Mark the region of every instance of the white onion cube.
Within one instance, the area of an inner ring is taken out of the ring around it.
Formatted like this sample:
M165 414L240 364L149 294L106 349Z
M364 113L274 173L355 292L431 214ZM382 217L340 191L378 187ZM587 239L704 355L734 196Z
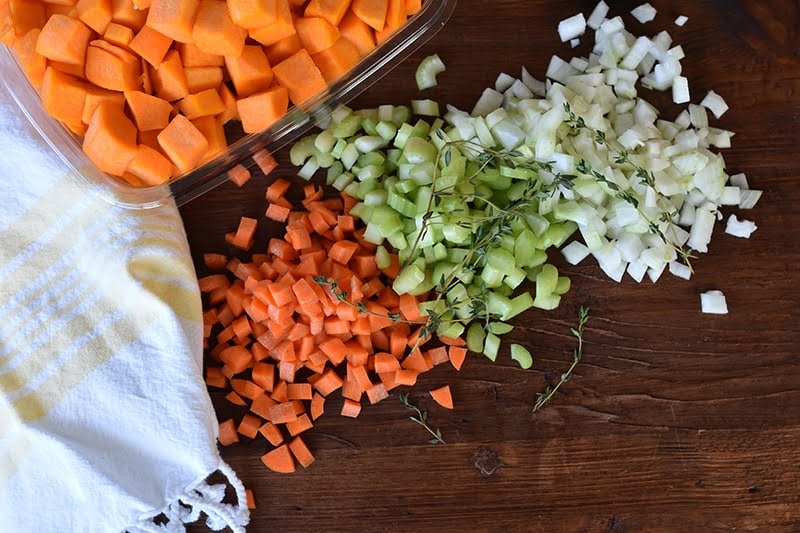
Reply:
M725 232L736 237L743 238L750 238L753 232L755 232L757 228L756 224L748 220L738 220L734 214L731 214L727 222L726 228Z
M637 19L641 23L646 23L652 21L656 17L657 11L653 6L648 3L646 3L634 8L631 12L632 16Z
M585 33L586 27L586 21L582 12L559 22L558 31L559 36L562 42L567 42Z
M597 30L603 22L609 12L609 6L602 0L600 0L591 13L587 21L587 26L594 30Z
M729 107L723 98L712 90L711 89L700 104L700 105L712 111L716 118L720 118L729 108Z
M677 26L681 27L685 25L688 21L688 17L684 15L681 15L676 18L674 22Z
M725 296L721 291L713 290L701 294L701 308L703 313L710 314L728 314L728 308Z

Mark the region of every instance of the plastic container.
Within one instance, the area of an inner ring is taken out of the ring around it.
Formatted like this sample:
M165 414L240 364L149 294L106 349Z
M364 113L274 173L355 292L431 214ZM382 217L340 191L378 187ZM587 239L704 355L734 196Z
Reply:
M343 78L329 86L328 90L300 107L293 107L286 116L265 132L232 138L231 132L226 128L231 143L227 150L205 164L162 185L144 188L131 186L97 169L84 153L78 138L44 111L38 95L8 48L0 46L0 76L2 82L30 121L61 159L87 181L87 185L97 187L110 202L129 208L142 209L156 207L173 198L178 205L183 205L227 181L227 171L238 164L252 166L252 154L264 149L274 153L310 130L317 123L326 119L335 107L348 102L381 78L420 47L441 29L455 9L456 0L426 0L420 10L399 31L364 58Z

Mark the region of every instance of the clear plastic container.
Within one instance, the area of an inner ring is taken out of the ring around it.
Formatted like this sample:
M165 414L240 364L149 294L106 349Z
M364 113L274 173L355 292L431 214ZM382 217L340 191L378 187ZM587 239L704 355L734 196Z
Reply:
M227 178L227 171L238 164L252 166L252 155L263 149L275 152L298 138L326 118L335 107L348 102L386 74L439 31L449 18L455 8L456 0L425 0L420 10L399 31L364 58L344 78L329 86L328 90L300 107L293 107L286 116L266 131L234 138L227 150L205 164L162 185L142 188L129 185L97 169L84 153L78 138L46 113L37 94L9 49L0 45L0 77L2 82L33 125L66 164L83 176L89 186L98 187L110 202L129 208L141 209L155 207L173 198L178 205L185 204L225 182Z

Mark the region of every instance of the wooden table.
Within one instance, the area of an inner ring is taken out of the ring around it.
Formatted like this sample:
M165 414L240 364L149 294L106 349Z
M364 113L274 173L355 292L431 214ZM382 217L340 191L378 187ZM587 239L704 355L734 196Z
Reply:
M695 102L713 87L732 106L719 125L737 131L733 149L724 151L729 172L746 172L754 188L766 190L761 203L746 215L760 226L751 240L733 239L719 227L708 253L695 262L697 274L688 282L666 275L658 284L610 281L589 261L575 268L562 265L574 286L557 312L528 312L511 336L531 347L536 359L533 371L523 371L505 356L493 365L482 356L470 355L461 373L444 364L420 379L410 398L429 411L431 424L441 428L447 445L428 446L425 431L413 424L395 395L353 420L331 414L322 418L306 439L318 459L311 468L289 475L275 475L260 464L264 442L226 448L222 453L257 496L250 531L669 531L800 531L800 266L800 11L797 2L752 0L650 1L660 10L656 21L643 27L627 16L628 27L638 34L668 30L685 49L684 73L689 77ZM522 64L541 77L553 52L571 58L570 47L560 44L555 29L558 21L581 10L588 14L595 0L460 0L449 24L427 45L353 103L358 108L383 103L406 103L415 95L414 68L425 55L438 51L449 67L429 96L467 109L501 71L517 74ZM265 178L258 178L240 190L228 184L181 208L196 260L205 251L227 251L222 234L235 228L240 215L263 215ZM535 415L530 412L536 393L568 366L573 344L568 332L580 304L591 307L585 358L550 406ZM699 293L711 289L725 291L731 312L728 316L701 315ZM434 405L424 391L449 383L454 391L456 409L450 413ZM487 449L502 466L486 477L477 471L475 456ZM677 112L666 97L652 97L670 118ZM638 1L613 2L617 14L627 13ZM679 13L690 17L683 29L671 23ZM215 395L214 401L224 415L226 402Z

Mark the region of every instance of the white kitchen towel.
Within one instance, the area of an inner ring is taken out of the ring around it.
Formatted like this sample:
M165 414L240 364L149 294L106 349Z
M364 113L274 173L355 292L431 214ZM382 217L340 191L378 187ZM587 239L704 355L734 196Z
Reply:
M96 187L70 172L23 115L0 82L0 532L181 531L205 510L210 528L243 531L249 518L242 485L220 458L216 445L218 426L202 377L202 329L201 302L182 222L174 203L148 210L129 210L110 204ZM218 469L227 476L241 504L222 504L225 486L208 486L205 479ZM170 522L157 526L151 518L164 512Z

